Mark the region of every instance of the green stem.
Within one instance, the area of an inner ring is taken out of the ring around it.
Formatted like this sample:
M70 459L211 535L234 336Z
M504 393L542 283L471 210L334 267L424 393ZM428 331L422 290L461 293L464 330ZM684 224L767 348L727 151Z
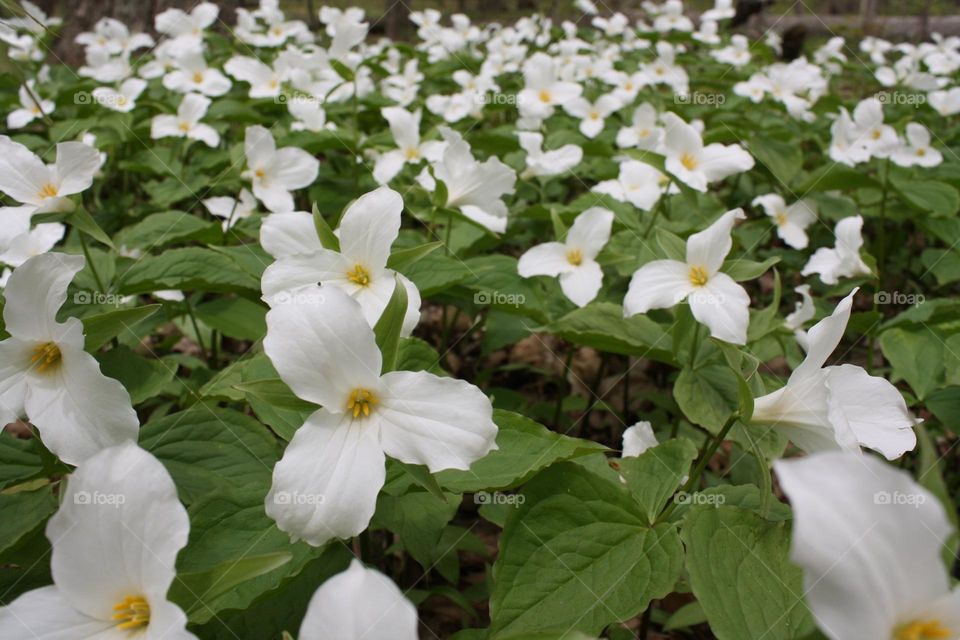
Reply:
M558 385L558 393L555 405L552 423L555 431L559 431L560 427L560 418L562 411L562 404L565 397L569 395L570 389L570 384L567 378L567 373L570 368L575 351L575 348L571 345L570 349L566 358L564 368L561 377L560 385Z
M648 238L665 204L666 194L663 194L659 199L655 207L649 223L643 234L644 239Z
M876 255L877 259L877 290L874 296L873 307L874 313L879 311L878 298L877 294L882 286L882 276L886 271L885 265L886 257L886 205L889 187L890 158L887 158L884 163L882 191L879 214ZM868 340L867 372L872 374L876 347L876 337L872 334Z
M105 289L104 284L97 271L89 251L84 232L78 230L82 251L93 276L95 282L100 293L106 294L107 293Z
M733 426L739 418L739 414L735 414L729 418L715 438L709 441L705 448L701 453L696 466L689 476L688 480L681 489L679 493L689 493L692 488L697 485L704 470L709 462L715 454ZM672 512L675 508L676 504L672 499L658 517L656 521L658 523L664 521Z
M697 354L699 349L700 324L695 322L694 327L689 356L689 361L688 363L691 369L695 368Z
M192 303L190 301L189 297L185 297L184 300L189 318L190 318L192 325L196 335L198 345L205 357L207 352L194 312Z

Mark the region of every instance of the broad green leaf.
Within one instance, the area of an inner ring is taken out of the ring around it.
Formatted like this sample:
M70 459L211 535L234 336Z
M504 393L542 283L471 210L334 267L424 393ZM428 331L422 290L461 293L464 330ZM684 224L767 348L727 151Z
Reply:
M624 319L622 307L615 303L593 303L574 311L548 325L546 330L574 344L592 347L602 351L651 359L672 364L673 360L671 354L672 340L662 327L645 315L637 315Z
M402 272L407 268L443 245L440 241L426 243L415 247L393 251L388 259L387 263L387 267L394 270Z
M177 370L176 365L159 359L150 359L142 357L126 346L122 345L96 355L103 374L120 382L126 389L134 406L161 393L169 382L173 380Z
M377 343L382 355L382 374L395 370L396 366L403 325L408 307L408 298L406 288L399 279L395 277L395 286L387 305L373 329Z
M463 282L472 276L468 268L460 260L434 252L425 256L407 268L404 273L417 287L423 297L430 297Z
M620 473L626 481L627 485L646 517L648 523L653 524L658 516L688 473L692 462L697 456L698 451L696 445L686 438L676 438L650 448L639 456L622 458L618 463Z
M656 229L656 242L664 252L666 259L686 262L686 241L675 234L663 228Z
M5 431L0 430L0 490L13 484L25 481L38 476L44 471L42 458L38 450L37 441L16 438Z
M122 277L119 289L121 294L143 293L167 289L229 292L243 289L260 293L260 279L251 274L229 255L221 251L197 247L165 250L161 255L144 257L133 265Z
M772 267L780 262L780 256L774 256L760 262L742 259L737 259L727 260L722 267L721 270L738 282L753 280L761 276Z
M339 238L335 234L321 213L316 203L313 203L312 214L315 229L321 244L325 248L329 250L339 252L340 248Z
M500 552L493 571L494 582L490 600L490 640L499 640L527 632L578 630L596 636L611 622L630 619L643 611L651 601L669 594L680 576L683 552L675 527L669 523L650 527L645 514L617 478L607 479L572 463L559 463L538 475L522 490L523 502L508 517L500 542Z
M428 344L419 338L409 337L400 339L398 351L396 370L405 371L417 371L424 370L442 376L448 375L439 364L440 355Z
M317 406L296 396L280 378L273 378L240 382L232 386L248 395L253 396L278 408L299 411L316 411Z
M202 219L192 213L181 211L167 211L149 215L138 222L119 231L115 237L116 244L122 247L144 249L150 250L176 243L184 243L189 241L214 242L223 236L222 227L216 222Z
M401 544L425 570L429 570L448 550L442 548L439 544L443 529L456 513L460 502L460 495L448 494L442 499L428 492L420 491L413 491L400 496L393 496L383 493L379 496L373 522L399 535Z
M266 307L242 297L221 297L196 305L195 314L198 320L227 336L237 339L255 341L263 337L266 333L266 327L265 316L267 311Z
M712 363L696 368L684 367L673 386L673 395L684 414L690 421L703 427L712 433L718 433L729 417L738 410L739 392L736 374L726 365Z
M19 542L22 538L42 524L57 509L57 501L54 497L49 484L45 484L36 489L10 493L11 488L0 492L0 554Z
M758 134L751 138L748 145L749 150L761 166L765 167L776 179L779 187L788 188L790 184L801 168L803 159L800 146L794 143L783 142Z
M556 210L550 209L550 217L554 233L555 239L560 242L563 242L567 233L567 228L562 219Z
M941 182L929 180L896 180L891 182L897 192L906 203L918 211L944 217L953 216L960 208L960 192L951 185Z
M602 451L606 448L597 443L561 435L551 431L533 420L509 411L494 410L494 421L499 429L496 441L498 448L472 464L468 471L448 470L434 474L438 482L445 490L459 493L512 488L518 486L552 463Z
M119 309L87 317L82 319L85 338L85 349L90 352L95 352L113 338L130 330L138 323L154 314L162 305L154 304L139 307Z
M685 519L681 534L687 550L686 565L693 591L707 616L712 631L719 640L739 640L763 637L772 640L802 639L813 630L812 619L803 600L804 587L801 570L788 560L790 534L786 522L769 522L751 511L729 506L697 506L692 509Z
M895 375L907 381L919 399L923 400L941 384L944 375L943 340L926 327L913 330L908 330L896 328L885 331L881 334L880 343L884 356L892 364Z
M65 216L64 221L87 235L113 249L115 245L109 235L105 232L85 209L79 207Z

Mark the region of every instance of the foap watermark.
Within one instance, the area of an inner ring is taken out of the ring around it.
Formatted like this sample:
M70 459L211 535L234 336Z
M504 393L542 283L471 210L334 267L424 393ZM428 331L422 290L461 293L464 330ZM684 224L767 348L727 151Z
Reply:
M311 104L322 105L323 101L315 95L299 91L292 92L281 92L274 96L274 102L278 104L288 105L289 104Z
M674 100L675 104L719 107L725 104L726 96L721 93L706 93L693 91L695 92L679 93L674 95Z
M882 305L921 306L925 301L925 296L921 294L909 294L896 291L891 292L885 291L877 291L874 296L874 302L878 305Z
M698 289L690 293L686 297L688 303L693 304L716 306L722 306L726 300L726 296ZM683 299L682 296L678 302Z
M512 494L497 492L488 492L482 491L474 494L474 502L478 505L499 505L518 506L524 504L525 500L525 496L521 494Z
M310 493L280 491L273 494L273 503L280 505L317 505L325 503L325 494Z
M112 506L118 508L126 502L126 498L124 494L118 493L105 493L98 491L91 492L87 491L79 491L73 494L73 502L77 505Z
M477 104L482 106L491 105L501 105L514 106L518 103L517 94L513 93L489 92L477 92L472 94L472 98Z
M927 99L926 95L921 93L911 93L899 91L880 91L873 95L881 104L902 105L906 105L918 107L926 103Z
M108 293L96 291L82 290L74 293L73 298L73 303L79 305L110 305L115 307L119 307L127 302L130 297L112 293Z
M722 494L716 493L692 492L679 491L675 496L674 502L678 505L707 505L717 507L722 506L726 501L726 496Z
M487 290L485 291L479 291L474 294L474 303L478 305L497 305L518 307L525 304L525 295L518 293L512 293L502 292L495 290Z
M885 491L879 491L874 494L873 499L876 505L912 506L918 508L926 502L926 496L921 493L905 493L898 491L891 492Z
M321 305L325 303L325 296L315 291L294 290L292 291L283 291L276 294L272 299L272 305Z

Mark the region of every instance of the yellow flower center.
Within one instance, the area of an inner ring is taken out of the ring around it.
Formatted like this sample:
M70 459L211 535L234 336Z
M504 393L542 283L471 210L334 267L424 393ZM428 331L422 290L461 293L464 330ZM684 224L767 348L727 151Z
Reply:
M924 157L926 154L926 149L924 148L918 148L916 151L916 156L920 157Z
M785 212L779 212L774 215L777 226L784 226L787 222L787 216Z
M412 147L405 150L405 156L406 160L414 160L420 158L420 153L418 149Z
M119 106L124 106L126 105L128 101L126 97L121 95L117 97L117 102Z
M549 90L545 89L541 89L539 93L539 98L541 102L546 103L550 103L552 100L552 96Z
M589 115L590 119L595 120L601 119L600 118L600 114L598 111L594 110L595 111L591 111Z
M646 128L641 128L638 132L639 137L644 138L648 137L651 133L650 129Z
M681 164L688 170L692 171L696 169L698 165L698 161L696 157L689 153L684 153L681 157Z
M363 265L357 263L352 270L348 271L346 275L348 280L360 286L368 286L370 282L370 275Z
M876 140L880 139L881 135L881 133L880 129L874 129L871 134L872 140Z
M692 284L699 287L705 285L709 278L705 268L698 266L690 267L689 275L689 279Z
M265 174L265 170L262 168L258 168L254 170L254 174L256 178L260 179L264 178Z
M126 596L124 600L114 606L113 611L112 619L117 621L117 629L134 632L145 628L149 625L150 617L150 607L147 601L141 596Z
M933 620L931 621L914 621L896 630L895 635L895 640L929 640L948 639L953 637L953 633L939 622L939 620Z
M624 84L624 89L628 91L632 91L634 88L634 84L629 81Z
M40 199L44 199L58 196L58 188L54 185L50 183L46 183L41 189L39 193Z
M46 342L38 345L32 350L31 361L35 366L38 373L45 373L49 369L55 368L59 363L61 359L61 353L56 343L52 342Z
M277 88L279 85L279 81L275 78L274 78L269 82L269 86L272 90L273 89Z
M578 266L582 264L583 258L582 253L580 249L572 249L567 252L566 256L567 260L571 265Z
M284 33L283 32L282 28L279 26L275 26L271 29L271 33L276 36L280 36Z
M195 71L192 78L194 83L198 84L202 82L203 80L203 76L202 72L198 71L196 73Z
M188 122L182 121L179 124L179 129L183 132L187 133L190 129L190 125Z
M358 388L352 391L349 397L347 405L347 410L352 412L354 418L360 417L361 412L365 418L370 415L372 406L377 404L377 399L373 393L366 389Z

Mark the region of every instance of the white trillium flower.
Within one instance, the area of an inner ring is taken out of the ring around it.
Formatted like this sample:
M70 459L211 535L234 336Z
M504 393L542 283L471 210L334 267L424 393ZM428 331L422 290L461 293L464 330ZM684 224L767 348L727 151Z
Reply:
M185 50L173 60L177 67L163 76L163 85L166 89L182 93L198 92L211 97L223 96L231 87L231 81L217 69L209 68L204 57L203 51L199 48Z
M219 7L213 3L205 2L193 7L189 13L177 8L170 8L160 13L155 16L154 24L156 31L167 38L178 47L191 46L195 47L201 45L204 35L204 31L216 21L219 13Z
M100 156L96 149L81 142L58 142L56 161L54 165L45 165L42 160L22 145L11 140L5 136L0 136L0 190L15 200L31 207L34 213L74 210L74 204L67 196L79 193L89 188L100 165Z
M708 21L718 21L733 18L736 14L736 10L733 5L733 0L715 0L713 8L706 11L701 15L701 20Z
M616 139L617 146L623 148L635 147L641 149L654 151L659 147L663 136L663 130L658 124L658 115L655 107L648 103L643 103L635 109L630 126L621 128L618 132Z
M624 312L627 317L658 308L670 308L687 298L694 318L709 328L712 337L735 344L746 344L750 300L747 292L728 275L719 271L732 246L731 232L736 220L745 218L742 209L735 209L727 212L706 229L690 236L687 240L685 262L673 260L657 260L647 263L634 273L624 300Z
M931 107L943 117L955 115L960 112L960 87L954 87L948 90L931 91L927 96L927 100Z
M315 181L319 171L319 161L304 150L294 147L277 148L273 137L269 130L259 125L247 127L245 135L245 152L248 170L244 175L253 181L252 192L272 212L291 211L295 208L291 191L309 186Z
M659 444L652 427L651 423L647 421L640 421L625 430L622 437L622 458L639 456L649 449L655 447Z
M540 119L545 119L551 116L556 106L562 106L569 101L580 96L583 88L577 83L560 80L557 62L547 54L535 52L523 65L524 87L517 96L518 106L521 117Z
M818 274L822 282L829 285L837 284L840 278L872 275L872 272L860 256L860 250L863 244L861 232L864 219L860 216L853 216L840 220L835 227L834 232L836 239L835 248L822 247L815 252L801 271L802 275Z
M71 474L59 510L47 523L46 534L53 548L50 561L54 584L24 593L8 606L0 609L0 638L36 638L40 640L142 638L146 640L179 640L196 639L185 628L187 620L185 613L166 597L174 578L177 553L186 545L189 531L188 514L179 501L176 486L164 466L149 453L130 442L105 449L83 463Z
M602 95L593 103L581 97L577 97L568 101L563 104L563 109L570 115L581 119L578 130L585 136L591 139L597 136L604 129L605 119L617 111L622 105L613 95Z
M220 138L216 130L210 126L199 122L206 113L211 103L210 99L200 94L188 93L183 98L178 108L177 115L155 115L151 122L151 139L158 139L168 137L183 137L193 140L201 141L210 147L215 147L219 144Z
M697 191L705 192L709 183L718 181L734 174L749 170L754 166L754 158L739 145L726 145L715 143L704 146L700 133L691 125L686 123L676 115L668 112L662 118L665 128L664 144L665 168L678 179Z
M359 560L353 558L348 569L330 578L319 587L311 598L301 625L298 640L417 640L418 618L416 608L390 579L378 571L364 567Z
M718 24L715 20L707 19L705 13L701 18L701 23L699 29L691 35L693 39L706 44L715 45L720 43L721 39L718 33Z
M58 223L42 223L12 239L7 250L0 253L0 263L15 267L19 266L31 258L49 252L63 237L67 228L62 224Z
M942 163L943 159L941 152L930 145L931 136L929 130L919 123L909 123L906 127L906 143L899 146L891 156L891 161L900 166L907 167L911 166L932 167L937 166Z
M595 298L601 287L603 275L600 265L596 261L596 257L609 240L614 216L612 212L604 208L594 207L578 215L562 242L550 242L534 246L523 254L518 261L518 272L522 277L543 276L559 277L561 288L565 296L579 307L585 306Z
M523 178L538 177L549 177L563 174L572 169L581 162L583 155L582 148L574 144L568 144L554 150L545 151L542 149L543 137L541 133L527 132L518 132L517 134L521 148L526 152L526 168L522 176Z
M112 110L120 112L130 112L136 107L136 101L148 84L144 80L137 78L129 78L121 83L118 89L107 87L99 87L94 89L91 95L98 104Z
M442 157L445 145L442 141L421 142L419 133L421 116L421 111L410 112L400 107L386 107L380 111L389 124L390 130L398 148L384 153L377 158L373 172L374 179L381 185L389 183L402 169L406 163L417 164L423 161L436 162Z
M280 94L282 80L279 74L271 67L255 58L244 56L233 56L224 65L224 70L235 79L246 82L250 85L249 97L253 99L275 97Z
M506 230L508 209L502 199L503 195L513 193L516 180L515 172L494 155L482 163L475 159L468 144L459 133L446 127L441 127L440 132L447 144L440 160L432 164L435 177L443 182L447 189L448 196L446 206L457 209L467 218L495 232L502 232ZM431 191L436 187L433 179L427 174L421 182Z
M288 112L296 119L291 125L291 131L304 131L319 132L325 130L332 130L336 128L335 123L326 121L326 113L317 100L309 98L305 100L295 96L287 101Z
M281 377L298 397L322 405L295 434L273 471L273 484L265 502L267 513L282 530L317 547L334 538L355 536L368 526L376 506L376 497L385 480L385 454L408 464L425 464L432 473L447 469L465 469L496 447L497 426L493 423L491 402L481 390L462 380L439 377L425 371L394 371L381 375L382 357L360 305L337 287L328 286L302 289L302 302L277 306L268 311L264 349Z
M238 200L228 196L213 197L203 200L203 204L211 214L223 219L222 225L224 230L229 229L240 220L248 218L257 210L257 199L244 187L240 192Z
M320 284L341 289L358 302L369 325L374 327L388 304L398 282L406 289L408 304L402 331L403 335L409 335L418 323L421 299L416 286L404 276L386 267L392 245L399 233L403 203L400 194L386 187L381 187L353 201L343 215L337 232L340 242L340 252L318 247L310 252L281 257L264 271L261 284L264 300L272 307L289 303L300 289ZM291 216L277 219L278 213L267 217L264 229L270 224L270 233L276 234L278 225L286 227L289 236L306 228L302 217L309 214L298 214L299 220L293 220ZM311 219L310 233L316 238Z
M25 86L21 86L17 92L21 107L8 113L6 126L10 129L18 129L41 117L45 114L49 115L54 111L55 105L54 101L41 99L36 93L34 82L30 79ZM38 96L36 101L33 97Z
M796 303L794 311L787 315L785 319L784 326L793 331L796 339L802 348L806 351L809 345L807 333L803 328L804 324L810 320L815 316L816 311L813 299L810 293L810 285L800 285L793 290L801 295L801 301Z
M804 594L819 627L830 640L870 639L913 640L948 640L960 637L960 589L953 587L949 571L940 554L954 530L939 499L904 472L869 456L858 457L838 452L827 452L800 459L775 461L774 466L782 488L790 500L794 514L790 559L804 571Z
M892 461L916 446L916 437L912 427L920 421L911 417L899 391L885 379L871 376L861 367L848 364L824 367L825 363L842 338L850 316L855 290L839 303L833 313L816 324L807 334L807 354L804 360L793 372L784 387L755 400L751 423L771 426L784 434L799 447L808 452L836 449L859 453L861 446L874 449Z
M669 182L669 178L653 167L643 162L636 160L628 160L620 164L617 179L600 182L592 188L593 192L609 195L620 202L627 202L640 209L647 211L651 210L663 194L664 188Z
M139 423L127 392L119 382L102 374L98 362L84 350L83 324L75 317L61 323L56 320L56 313L66 300L68 284L83 267L85 258L58 253L47 253L29 259L14 270L6 285L3 315L9 337L0 344L0 422L9 423L25 417L38 428L41 441L65 463L77 464L102 449L137 437Z
M711 52L711 55L716 61L733 66L738 68L744 66L750 62L751 56L749 49L750 44L748 39L744 35L736 34L731 37L731 45Z
M759 206L763 208L765 214L771 218L776 226L778 236L789 246L795 249L804 249L809 244L806 230L816 219L817 204L811 200L801 199L788 206L779 194L771 193L755 197L751 204L755 207Z

